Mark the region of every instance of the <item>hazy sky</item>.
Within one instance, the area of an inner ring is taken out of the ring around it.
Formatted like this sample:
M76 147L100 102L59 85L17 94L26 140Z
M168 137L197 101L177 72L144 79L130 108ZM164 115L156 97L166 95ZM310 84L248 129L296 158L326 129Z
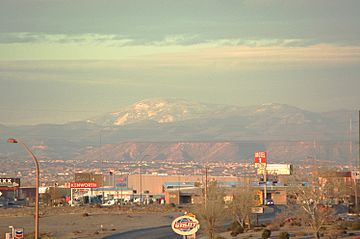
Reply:
M48 122L59 123L86 118L119 109L123 106L144 99L158 97L187 99L203 102L238 105L242 106L273 102L289 104L312 111L326 111L343 108L360 109L360 1L335 0L242 0L62 0L0 0L0 124L30 124Z

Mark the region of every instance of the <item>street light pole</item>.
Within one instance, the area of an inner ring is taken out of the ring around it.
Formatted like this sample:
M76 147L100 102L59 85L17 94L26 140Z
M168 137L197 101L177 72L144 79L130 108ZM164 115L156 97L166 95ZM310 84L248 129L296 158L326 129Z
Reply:
M35 216L34 235L35 233L34 238L37 239L39 238L39 182L40 174L39 165L38 161L36 157L26 144L19 140L17 140L13 138L9 138L7 141L7 143L11 143L13 144L17 143L21 144L32 158L36 168L36 173L35 186L36 190L35 201Z

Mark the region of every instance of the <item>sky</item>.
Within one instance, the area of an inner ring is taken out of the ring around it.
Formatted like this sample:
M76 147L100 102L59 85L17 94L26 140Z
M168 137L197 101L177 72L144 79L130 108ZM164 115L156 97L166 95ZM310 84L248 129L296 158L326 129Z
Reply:
M119 109L124 106L149 98L180 98L198 102L244 106L274 102L287 104L311 111L320 112L342 109L356 110L360 108L360 27L360 1L355 0L206 0L39 0L0 0L0 124L10 125L19 124L62 123L89 118Z

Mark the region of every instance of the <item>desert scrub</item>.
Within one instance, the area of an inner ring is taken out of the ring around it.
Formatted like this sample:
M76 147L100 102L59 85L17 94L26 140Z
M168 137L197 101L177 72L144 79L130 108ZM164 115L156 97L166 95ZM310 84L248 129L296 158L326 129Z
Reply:
M278 239L289 239L290 237L289 233L287 232L281 232L278 237Z
M266 239L270 238L271 234L271 231L268 229L264 229L262 233L262 238L261 236L262 239Z

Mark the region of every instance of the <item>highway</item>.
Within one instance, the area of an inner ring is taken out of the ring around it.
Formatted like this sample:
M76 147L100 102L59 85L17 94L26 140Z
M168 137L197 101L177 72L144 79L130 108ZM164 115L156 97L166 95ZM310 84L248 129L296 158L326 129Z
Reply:
M105 239L170 239L168 238L175 239L182 239L183 237L173 232L170 225L158 227L139 229L125 232L116 234L109 236L103 238ZM282 205L274 205L276 206L267 207L264 214L260 214L258 219L259 223L269 222L276 217L276 215L284 211L286 207ZM338 206L335 208L337 214L347 211L347 208L343 206ZM226 224L228 227L231 224Z
M166 226L140 229L125 232L116 234L109 236L103 238L105 239L170 239L168 238L175 239L182 239L183 237L173 232L170 225ZM274 206L272 207L267 209L265 214L259 215L259 222L262 223L266 221L270 221L279 213L284 209L284 206Z

